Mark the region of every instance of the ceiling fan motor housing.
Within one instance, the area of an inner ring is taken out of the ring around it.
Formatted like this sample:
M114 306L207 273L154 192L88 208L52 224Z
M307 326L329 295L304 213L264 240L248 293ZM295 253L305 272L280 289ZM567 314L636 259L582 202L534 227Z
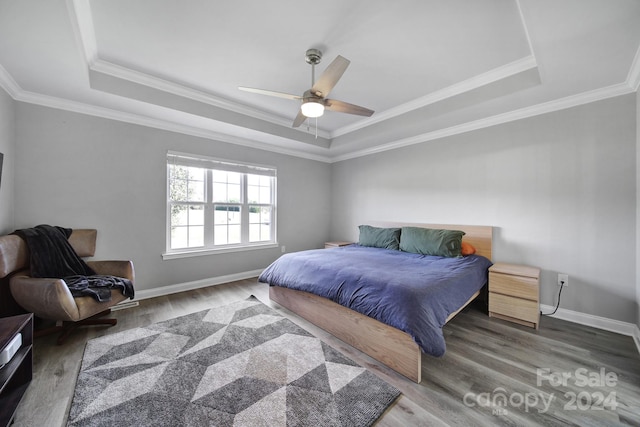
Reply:
M322 56L322 52L320 50L311 48L307 50L305 55L305 59L308 64L315 65L319 64L321 61Z
M325 100L322 96L318 94L313 92L312 89L308 89L310 90L305 91L302 97L302 102L317 102L323 104Z

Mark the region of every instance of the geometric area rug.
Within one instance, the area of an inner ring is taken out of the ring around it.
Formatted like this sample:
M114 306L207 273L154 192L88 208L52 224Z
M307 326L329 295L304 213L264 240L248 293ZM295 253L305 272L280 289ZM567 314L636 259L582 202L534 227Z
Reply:
M90 340L86 346L68 419L68 426L270 426L371 426L400 394L398 390L251 296L246 300Z

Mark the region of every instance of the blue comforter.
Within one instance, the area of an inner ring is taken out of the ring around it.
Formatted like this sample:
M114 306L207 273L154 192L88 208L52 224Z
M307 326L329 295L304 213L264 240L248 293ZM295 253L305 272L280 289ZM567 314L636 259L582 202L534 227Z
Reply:
M316 294L408 333L425 353L435 356L442 356L446 350L442 329L448 316L460 308L472 295L486 284L488 272L491 262L485 257L473 255L462 258L451 258L421 255L399 251L350 245L346 247L305 251L283 255L263 271L258 280L273 286L280 286Z

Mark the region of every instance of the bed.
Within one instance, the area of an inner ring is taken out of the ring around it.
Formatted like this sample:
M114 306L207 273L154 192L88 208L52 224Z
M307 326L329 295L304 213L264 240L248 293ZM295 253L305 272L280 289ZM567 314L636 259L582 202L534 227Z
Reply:
M462 241L475 247L475 254L462 258L435 257L394 250L365 247L358 245L288 254L277 260L262 273L260 280L270 285L269 292L271 299L417 383L421 381L421 352L439 357L444 351L444 340L441 327L480 294L481 289L486 282L487 270L490 265L492 240L492 227L459 225L374 223L375 227L410 227L418 231L425 229L459 230L465 232ZM419 297L403 296L404 288L414 288L411 292L419 291ZM381 293L384 288L393 292Z

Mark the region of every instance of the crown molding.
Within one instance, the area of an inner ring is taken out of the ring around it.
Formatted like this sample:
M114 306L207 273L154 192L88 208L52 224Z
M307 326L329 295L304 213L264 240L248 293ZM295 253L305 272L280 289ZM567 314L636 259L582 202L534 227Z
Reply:
M93 71L142 85L188 99L245 115L261 120L281 126L290 127L292 122L289 119L236 103L210 94L202 91L131 69L97 58L88 67ZM328 132L318 129L318 135L327 138L331 137Z
M91 8L89 0L66 0L67 8L73 33L76 41L76 45L81 49L82 55L88 65L93 64L98 57L97 50L97 41L96 41Z
M566 109L610 98L633 93L633 90L626 82L555 100L473 121L406 138L389 143L332 157L332 162L337 162L365 156L447 137L493 126Z
M221 108L281 126L290 127L292 122L290 119L253 108L192 88L116 64L99 58L94 24L89 0L66 0L69 15L76 42L79 46L87 65L90 70L117 78L143 85L178 96ZM317 134L326 139L330 138L330 133L318 128ZM303 128L296 131L304 132Z
M638 91L640 84L640 46L637 51L629 71L626 81L630 88L634 91Z
M422 134L373 147L336 156L332 156L329 149L326 156L276 146L263 142L256 141L158 119L143 116L88 104L35 93L22 90L8 72L0 64L0 85L14 100L118 121L220 141L326 163L333 163L387 151L489 127L598 101L635 92L627 82L512 111L446 128Z
M255 141L205 129L188 126L164 120L25 91L16 82L0 63L0 85L14 100L170 131L323 162L332 163L382 152L539 115L638 91L640 84L640 51L639 47L624 83L618 84L469 122L421 134L373 147L333 156L328 148L326 156L278 146L278 137L272 137L273 141ZM290 126L287 119L220 98L207 93L130 69L99 59L90 4L89 0L65 0L76 40L88 69L193 100L229 110L282 126ZM319 135L328 138L334 138L480 87L537 67L537 64L519 0L517 0L523 26L531 51L531 55L386 111L381 112L372 117L341 128L331 133L319 129Z
M520 2L520 0L516 0L516 4L522 25L524 34L530 51L530 55L459 83L448 87L378 114L374 117L362 120L335 130L330 135L331 139L347 134L382 121L401 115L451 97L515 75L537 67L537 62L533 45Z
M266 141L258 141L234 136L219 132L180 124L161 119L152 118L132 113L125 112L55 97L19 90L16 96L11 96L17 101L103 118L188 135L247 147L326 163L331 163L331 157L274 145L277 141L270 142Z
M68 9L76 39L81 48L89 69L96 72L139 84L199 102L238 113L281 126L290 127L290 121L283 117L250 107L192 88L103 60L99 58L91 9L89 0L66 0ZM330 132L318 129L318 134L324 138L332 139L455 96L501 80L538 67L520 0L516 1L524 33L528 43L530 55L406 103ZM381 146L331 158L331 161L338 161L435 139L439 135L447 136L475 129L490 126L497 120L501 123L520 119L523 114L527 117L586 103L582 99L602 99L628 92L617 85L546 103L450 128L415 136ZM632 91L637 91L640 84L640 48L638 50L626 80L626 86Z
M528 44L531 55L535 61L535 51L533 47L533 43L531 39L529 30L525 19L520 0L516 0L516 4L520 18L523 29L524 34Z
M281 147L264 142L237 137L222 133L143 116L88 104L35 93L22 90L5 68L0 63L0 86L15 100L28 103L140 125L208 139L220 141L326 163L333 163L378 153L468 132L581 105L635 92L638 88L632 86L629 81L615 85L555 100L438 130L422 134L373 147L340 155L332 156L329 148L326 155L322 155ZM630 76L636 75L630 72Z
M77 42L81 45L88 67L93 71L106 74L110 76L150 87L159 90L238 113L281 126L289 127L291 123L289 119L228 100L211 94L100 59L98 55L97 44L89 0L67 0L68 8ZM426 106L506 78L537 67L536 59L532 54L525 57L469 79L385 111L377 113L374 117L362 120L331 132L319 129L317 134L327 139L332 139ZM531 51L531 43L520 5L518 1L517 6L520 13L524 31Z
M17 84L13 78L4 67L0 63L0 86L15 100L17 96L21 90L20 86Z
M537 67L537 62L533 56L528 56L484 73L416 99L379 113L371 117L343 127L331 132L331 138L336 138L383 121L399 116L429 105L507 78Z

